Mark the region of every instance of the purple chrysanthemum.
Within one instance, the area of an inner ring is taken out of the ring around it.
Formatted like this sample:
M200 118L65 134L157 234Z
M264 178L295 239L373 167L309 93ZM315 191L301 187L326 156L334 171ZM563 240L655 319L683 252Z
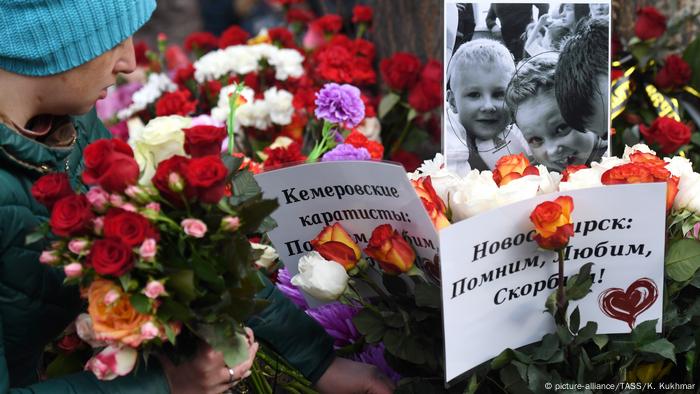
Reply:
M364 119L365 113L365 106L361 98L360 90L355 86L347 84L339 85L335 83L328 83L317 93L315 102L316 106L315 114L317 118L326 120L328 122L342 125L347 128L351 128L357 125Z
M395 383L401 379L401 375L395 371L389 366L384 357L384 345L380 343L375 345L368 345L363 352L362 352L354 356L355 360L374 365L378 368Z
M357 148L352 145L348 144L339 144L333 149L325 153L321 159L321 161L327 162L328 161L353 160L371 160L371 155L365 147Z
M291 277L289 272L286 268L282 268L278 271L277 282L276 286L279 290L296 305L303 310L307 310L309 307L304 297L299 289L291 283Z
M334 344L337 349L355 342L361 337L351 319L359 312L358 308L336 302L324 305L317 308L307 310L306 313L316 320L326 331L335 340Z

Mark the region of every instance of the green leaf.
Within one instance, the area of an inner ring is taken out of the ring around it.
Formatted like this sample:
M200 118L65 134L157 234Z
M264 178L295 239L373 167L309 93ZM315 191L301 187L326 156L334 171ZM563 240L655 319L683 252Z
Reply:
M545 384L551 381L551 377L544 371L535 365L528 365L527 372L528 386L530 390L537 394L543 394L549 392L549 391L545 389Z
M678 282L684 282L690 280L694 275L700 266L700 242L692 239L683 238L672 243L666 256L665 266L666 272L666 276Z
M683 59L690 65L692 72L692 79L690 85L697 89L700 88L700 38L696 38L687 46L683 53Z
M139 293L135 293L130 296L130 301L135 310L140 313L144 314L148 314L150 311L150 299L143 294Z
M637 349L641 352L655 354L670 360L675 363L676 362L675 355L675 349L674 345L665 338L662 338L655 341L645 344Z
M607 335L601 334L596 334L598 335L594 335L592 339L594 343L595 343L599 350L602 350L605 345L607 344L609 339Z
M183 322L189 321L192 317L192 313L190 309L184 305L171 299L167 297L162 299L162 304L159 306L157 314L161 319L168 320L175 320Z
M632 340L638 347L651 342L657 338L656 328L657 320L651 320L645 321L637 325L633 330L631 334L632 336Z
M422 364L427 361L425 349L425 345L421 343L418 338L412 335L407 336L403 330L396 330L392 329L386 331L383 337L383 341L387 351L399 358L416 364Z
M580 314L578 306L577 306L571 314L570 317L570 321L569 326L571 331L575 334L578 332L580 325Z
M550 359L559 349L559 341L557 336L553 334L548 334L543 337L540 345L536 348L534 350L532 354L533 359L536 360L546 361Z
M584 327L579 330L578 334L575 339L575 344L582 344L593 338L597 330L597 323L595 322L589 321Z
M441 304L441 294L440 289L436 286L430 284L424 283L418 283L415 288L415 297L416 305L420 307L425 307L440 308Z
M364 335L367 342L370 343L375 343L382 339L386 330L385 325L380 316L377 316L375 313L368 309L364 309L358 313L352 320L358 331Z
M555 315L557 307L557 301L556 290L550 294L547 298L545 304L546 312L550 313L553 317Z
M29 234L28 234L25 239L25 245L29 245L39 241L39 240L43 239L46 235L45 233L39 232L34 232Z
M592 279L590 273L593 263L586 263L580 268L579 273L573 276L568 282L566 288L566 297L570 300L578 300L584 297L590 292L590 288L592 284Z
M279 207L277 199L264 199L258 201L246 203L241 208L239 217L242 224L240 230L243 234L248 234L257 230L263 222L263 220Z
M202 256L196 254L192 256L193 260L193 266L196 277L206 282L207 282L223 291L225 287L224 281L217 271L212 261Z
M80 356L79 352L74 352L69 354L59 353L58 355L47 367L46 374L48 378L57 378L74 373L81 372L83 369L83 361Z
M203 338L212 348L221 352L227 365L238 365L248 359L248 352L247 339L245 335L236 331L232 325L228 323L220 323L213 325L201 324L197 326L195 330L199 336Z
M402 98L397 94L392 92L382 98L379 105L378 110L378 115L380 119L384 118L396 105Z
M512 349L505 349L497 356L491 360L490 367L495 370L503 367L512 361L514 356Z
M191 270L179 270L171 274L167 284L168 287L174 290L177 298L187 303L188 303L196 298L196 293L194 281L194 272Z
M390 275L386 274L382 276L382 282L384 286L391 294L401 296L406 296L408 293L408 287L406 283L401 276L395 275Z
M126 273L118 277L123 290L126 292L130 291L129 290L130 285L131 277L130 273Z
M249 171L239 171L234 177L232 183L232 195L237 202L233 205L254 197L261 193L261 189L255 180L253 174Z

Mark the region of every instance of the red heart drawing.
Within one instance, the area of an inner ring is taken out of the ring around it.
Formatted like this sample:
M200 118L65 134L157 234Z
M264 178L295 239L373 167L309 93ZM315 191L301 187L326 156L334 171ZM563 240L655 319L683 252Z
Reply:
M640 278L629 285L626 291L619 288L609 288L600 293L599 298L599 305L602 311L608 316L614 319L624 321L629 325L631 330L637 317L652 306L658 298L658 289L654 281L648 278Z

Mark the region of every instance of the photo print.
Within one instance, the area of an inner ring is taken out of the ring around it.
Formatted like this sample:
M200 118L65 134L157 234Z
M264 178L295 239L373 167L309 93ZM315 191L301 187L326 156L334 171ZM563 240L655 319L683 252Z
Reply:
M501 156L523 153L533 164L545 165L550 171L562 172L567 166L589 164L607 154L609 135L610 1L578 3L546 2L538 3L512 1L508 2L445 2L445 111L443 133L443 150L448 168L463 176L471 170L492 170Z

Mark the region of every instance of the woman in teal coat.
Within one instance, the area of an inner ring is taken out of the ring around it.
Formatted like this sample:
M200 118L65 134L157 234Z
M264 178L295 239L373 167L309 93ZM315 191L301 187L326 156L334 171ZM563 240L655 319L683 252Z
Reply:
M31 185L43 174L57 171L66 172L75 184L82 169L82 150L93 140L111 136L95 115L94 104L116 80L117 73L130 73L136 67L131 35L148 20L155 6L155 0L0 0L0 132L0 392L67 393L219 393L227 390L233 380L239 379L217 352L205 347L189 362L176 366L166 362L161 365L153 359L146 368L111 381L98 381L90 371L40 382L37 371L45 345L53 339L82 311L83 305L77 288L63 286L63 271L38 263L43 244L25 244L25 236L47 219L48 211L30 196ZM258 296L271 301L270 306L248 322L258 338L265 340L312 381L321 392L346 393L356 392L389 393L392 385L372 367L333 356L332 341L322 328L285 298L269 283Z

